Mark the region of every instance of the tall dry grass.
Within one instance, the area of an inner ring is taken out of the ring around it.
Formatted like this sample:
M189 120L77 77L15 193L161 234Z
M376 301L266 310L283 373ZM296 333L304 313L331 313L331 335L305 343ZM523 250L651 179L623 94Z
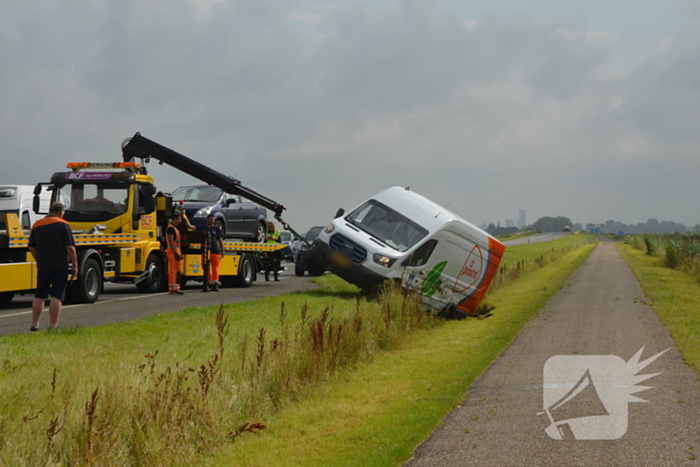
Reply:
M264 419L303 395L316 384L331 377L340 369L369 360L381 351L396 346L410 333L435 326L439 322L423 311L416 296L404 294L393 288L387 288L376 303L357 299L349 310L335 310L328 306L314 313L303 306L298 320L291 320L284 302L279 307L279 326L272 329L262 328L233 342L229 337L228 317L222 305L215 317L217 341L213 342L209 356L196 367L160 361L158 349L145 355L138 366L116 374L105 384L90 388L74 386L71 381L62 381L55 370L40 401L33 401L28 406L37 407L12 418L5 414L0 417L0 465L24 465L75 466L120 465L159 466L185 464L197 455L235 441L238 437L265 429Z

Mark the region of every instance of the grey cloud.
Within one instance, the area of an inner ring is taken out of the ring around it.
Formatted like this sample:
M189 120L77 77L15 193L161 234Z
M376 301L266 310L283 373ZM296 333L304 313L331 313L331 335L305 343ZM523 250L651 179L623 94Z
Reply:
M486 17L467 29L464 19L438 1L413 0L381 5L350 2L325 8L318 24L290 21L304 12L305 3L264 0L237 0L215 4L208 15L200 15L189 0L123 1L112 0L88 2L70 0L42 14L34 3L9 3L14 27L0 31L0 60L13 65L0 71L0 137L4 142L3 173L28 183L44 180L69 159L118 159L120 141L136 131L238 178L288 205L290 219L303 225L327 221L338 206L349 208L374 192L391 185L409 185L468 217L514 218L519 207L541 215L566 215L584 224L610 196L633 200L640 184L604 185L604 194L588 192L595 168L615 164L617 177L632 172L643 179L650 168L635 154L620 155L619 140L647 136L668 157L697 150L696 132L698 89L698 37L688 32L675 51L649 60L643 67L615 80L598 79L612 66L610 52L615 42L590 41L575 21L518 17ZM168 167L151 168L163 190L192 181ZM640 218L624 219L611 210L604 216L634 223L652 216L635 207ZM669 197L659 196L655 203L669 203ZM685 158L685 170L698 169ZM681 150L675 144L679 139L686 142ZM621 108L610 104L620 98Z

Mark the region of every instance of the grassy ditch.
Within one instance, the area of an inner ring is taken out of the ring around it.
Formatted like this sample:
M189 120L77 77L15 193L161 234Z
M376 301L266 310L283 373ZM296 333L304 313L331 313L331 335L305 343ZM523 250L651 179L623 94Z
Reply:
M93 328L80 328L0 338L0 465L164 465L202 463L214 452L226 453L212 462L231 466L225 457L240 455L247 441L278 440L283 418L306 406L326 408L327 414L364 411L375 417L376 402L385 403L382 413L391 408L397 389L425 391L421 373L435 373L434 392L425 395L428 410L407 414L401 424L417 423L425 429L405 439L405 433L371 446L374 453L391 452L382 461L402 459L464 391L465 381L471 381L511 339L559 285L590 249L585 246L575 251L568 236L547 245L546 251L570 251L564 257L525 250L541 244L510 248L504 259L504 272L509 264L523 263L530 273L512 286L533 287L514 299L503 290L488 297L498 308L493 318L452 323L435 320L421 311L414 299L392 291L376 303L356 299L357 290L331 275L319 278L320 289L217 308L192 308L132 322ZM355 430L362 430L364 442L384 439L381 416L376 425L363 422L358 426L327 427L328 432L338 429L351 439L337 438L340 445L327 452L347 452L352 459L364 445L353 443ZM451 341L449 352L465 352L472 344L476 360L460 365L461 380L439 379L453 371L438 360L444 348L430 346ZM297 440L295 457L314 459L315 435ZM363 393L363 387L381 388L370 400L354 399L335 401L334 393ZM406 367L399 352L413 349L420 354L406 357L426 361L420 374ZM303 414L297 435L306 433L320 421ZM371 369L383 362L393 362L379 374ZM561 260L542 269L555 256ZM273 456L272 464L286 464ZM245 463L257 461L240 458Z
M664 325L669 331L685 360L690 365L700 374L700 287L694 274L668 268L664 257L654 255L650 256L643 251L630 245L618 244L618 250L632 270L644 291L646 296L652 300L652 307Z

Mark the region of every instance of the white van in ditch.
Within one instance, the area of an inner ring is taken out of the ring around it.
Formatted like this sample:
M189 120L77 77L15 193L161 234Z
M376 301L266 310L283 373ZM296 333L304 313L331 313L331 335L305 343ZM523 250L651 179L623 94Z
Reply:
M24 230L28 232L36 221L45 216L42 214L35 214L33 208L34 186L18 185L0 185L0 231L5 230L5 213L16 213ZM46 191L40 195L40 213L48 213L51 193Z
M506 247L487 233L448 210L407 188L392 187L377 194L346 215L341 209L334 220L328 224L312 245L310 259L315 263L308 268L326 268L345 280L367 291L376 290L377 286L388 279L400 281L403 287L420 292L424 304L434 312L452 318L461 318L475 314L477 308L493 279Z

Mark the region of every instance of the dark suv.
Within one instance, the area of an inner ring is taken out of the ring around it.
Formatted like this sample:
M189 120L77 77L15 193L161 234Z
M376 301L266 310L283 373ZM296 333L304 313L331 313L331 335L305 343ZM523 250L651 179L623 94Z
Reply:
M291 247L294 252L295 270L295 276L303 276L306 271L308 271L309 275L315 276L323 274L325 272L325 268L315 263L309 264L309 252L308 247L305 243L295 239ZM304 238L308 244L311 244L318 236L325 226L314 226L305 234Z
M196 226L204 224L207 216L211 214L215 214L215 225L219 226L225 238L233 238L249 240L259 243L265 242L267 227L267 210L255 203L246 200L237 195L231 195L216 187L207 185L187 185L179 188L172 193L172 199L175 204L183 204L187 216L191 223Z

